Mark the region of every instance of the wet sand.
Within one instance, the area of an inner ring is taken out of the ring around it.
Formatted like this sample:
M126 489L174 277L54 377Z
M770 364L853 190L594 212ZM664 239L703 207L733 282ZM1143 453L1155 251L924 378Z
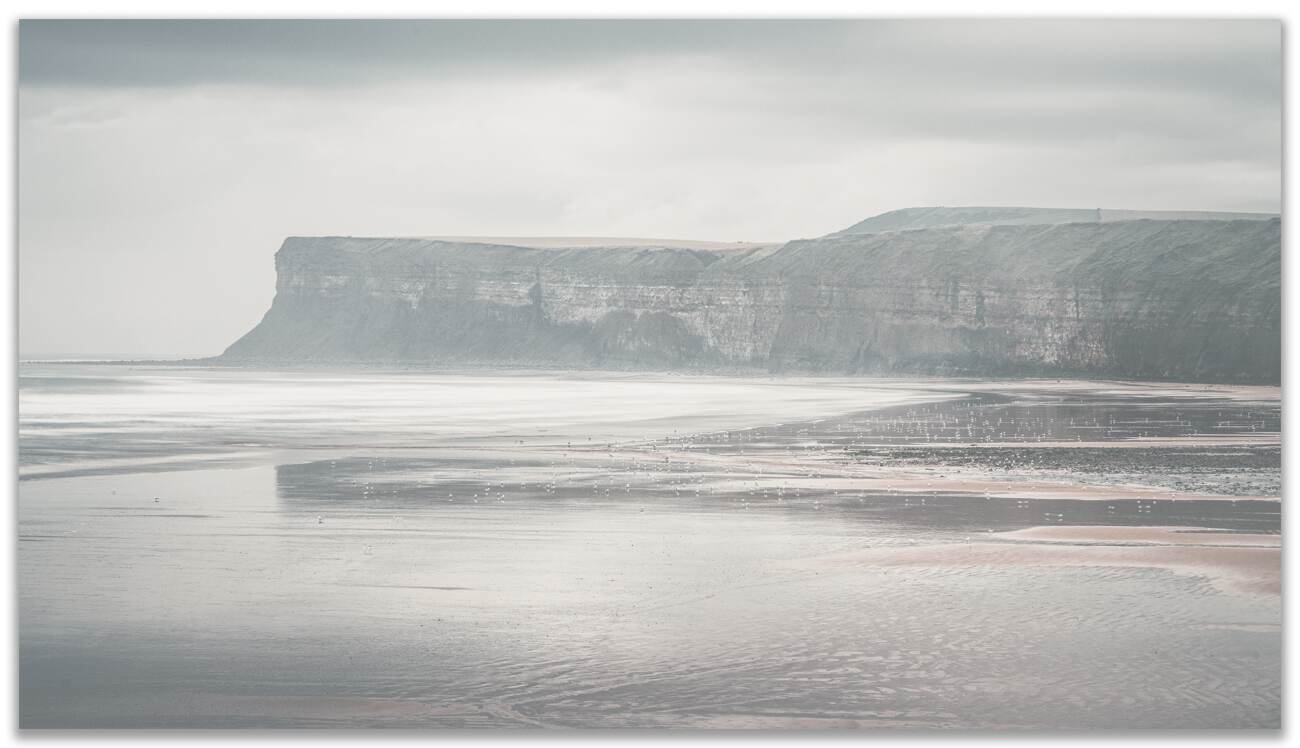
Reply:
M18 558L20 721L23 727L491 727L900 728L1277 727L1280 723L1281 656L1279 403L1275 390L1104 383L919 381L769 381L626 376L263 373L125 371L113 367L39 367L22 370ZM655 392L661 400L629 406L623 399Z
M1264 534L1240 532L1230 533L1203 528L1170 527L1098 526L1044 526L1003 533L999 537L1011 540L1026 540L1038 542L1058 542L1082 544L1140 544L1182 546L1266 547L1281 549L1281 534Z
M1276 596L1281 594L1281 536L1240 533L1224 533L1192 528L1078 527L1053 526L968 537L961 542L862 551L797 562L803 569L830 566L853 566L874 567L915 566L936 568L1058 566L1067 567L1107 567L1159 569L1195 576L1227 591Z

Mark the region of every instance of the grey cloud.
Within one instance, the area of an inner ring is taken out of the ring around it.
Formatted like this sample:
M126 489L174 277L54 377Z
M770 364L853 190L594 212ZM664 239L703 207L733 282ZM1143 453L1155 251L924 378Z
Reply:
M934 20L441 20L278 21L230 20L28 20L20 24L20 79L23 84L145 86L215 83L291 85L354 85L397 76L464 75L472 72L506 71L515 76L558 68L677 57L731 59L746 67L849 72L900 89L922 80L950 87L1076 87L1092 85L1142 90L1172 86L1212 91L1235 97L1275 98L1280 84L1280 22L1227 20Z
M457 75L496 70L521 75L558 68L678 55L716 54L727 50L759 58L765 50L798 50L844 37L849 32L844 23L830 21L502 20L222 20L200 21L164 20L33 20L20 23L20 81L26 85L159 86L217 83L323 86L357 85L395 77Z

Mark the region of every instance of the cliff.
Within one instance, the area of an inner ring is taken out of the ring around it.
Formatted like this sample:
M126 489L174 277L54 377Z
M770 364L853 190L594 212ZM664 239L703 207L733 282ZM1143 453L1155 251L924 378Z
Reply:
M1278 217L1274 214L1230 212L1180 211L1148 211L1100 209L1001 207L916 207L892 211L869 218L839 232L834 235L859 234L949 226L982 224L995 225L1037 225L1087 222L1091 223L1142 220L1266 220Z
M223 362L397 362L431 364L491 364L877 374L1066 375L1270 383L1280 382L1281 269L1279 219L1254 217L1243 220L1140 220L1075 223L986 223L833 235L781 245L717 249L624 246L557 249L418 239L288 238L276 256L278 292L262 322L222 354Z

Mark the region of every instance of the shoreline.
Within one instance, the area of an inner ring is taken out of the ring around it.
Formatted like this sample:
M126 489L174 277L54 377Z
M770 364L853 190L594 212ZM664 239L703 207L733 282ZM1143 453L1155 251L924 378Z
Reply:
M264 371L360 371L474 374L518 372L522 373L693 376L763 379L791 379L871 381L912 381L966 383L1013 383L1034 388L1059 386L1074 383L1096 386L1105 385L1138 388L1204 389L1246 395L1254 391L1280 399L1281 382L1262 382L1227 380L1195 381L1133 378L1086 371L1065 371L1035 370L1023 373L926 370L894 370L874 372L833 372L821 370L784 369L777 371L758 367L718 366L679 368L658 368L620 364L580 366L543 362L530 363L482 361L445 362L340 360L336 361L264 361L222 360L221 356L192 358L160 359L18 359L17 365L76 365L139 366Z

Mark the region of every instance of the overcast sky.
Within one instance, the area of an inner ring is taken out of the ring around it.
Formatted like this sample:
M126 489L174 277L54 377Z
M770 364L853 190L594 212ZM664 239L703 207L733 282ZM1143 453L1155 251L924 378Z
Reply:
M822 235L887 210L924 204L1279 211L1281 198L1281 24L1267 21L651 21L23 22L20 27L19 134L20 354L216 355L260 319L274 293L273 253L287 235L509 235L624 236L758 241Z

